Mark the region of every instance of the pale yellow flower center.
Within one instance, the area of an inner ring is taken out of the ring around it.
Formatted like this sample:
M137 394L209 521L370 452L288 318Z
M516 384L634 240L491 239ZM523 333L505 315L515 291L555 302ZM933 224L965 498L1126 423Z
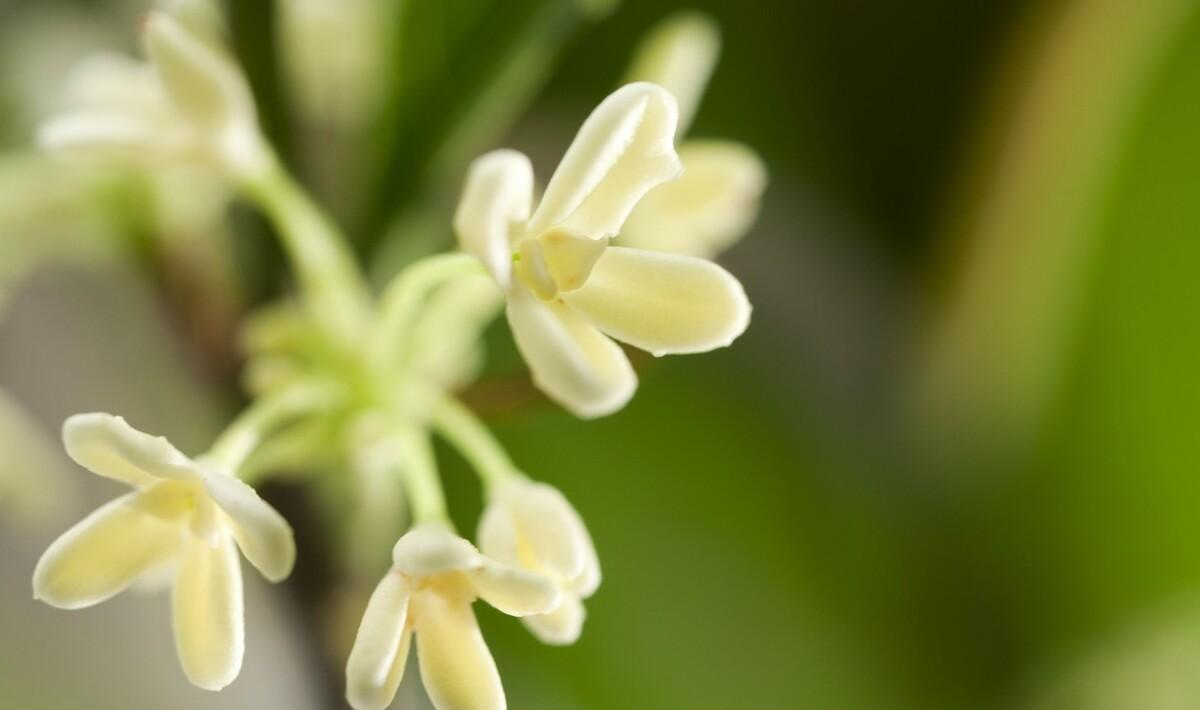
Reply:
M517 276L540 298L546 301L553 300L560 292L576 290L584 285L594 266L608 245L608 239L594 239L560 228L552 228L533 238L522 240L518 249Z

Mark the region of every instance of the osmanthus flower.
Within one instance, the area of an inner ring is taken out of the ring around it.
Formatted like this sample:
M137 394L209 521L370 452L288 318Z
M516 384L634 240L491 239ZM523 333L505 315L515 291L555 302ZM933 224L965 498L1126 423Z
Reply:
M422 682L437 710L501 710L507 706L498 671L481 633L470 604L480 598L507 615L520 616L543 613L558 606L561 594L548 578L490 560L467 541L437 523L424 523L412 529L397 541L393 551L393 566L374 590L364 615L346 668L347 699L356 710L380 710L391 704L403 675L411 643L415 640Z
M679 175L681 167L673 145L678 114L675 100L667 91L653 84L637 83L622 87L604 100L584 123L533 209L533 172L527 157L512 150L500 150L484 155L471 166L454 222L462 247L479 258L507 296L506 313L518 347L541 390L580 417L597 417L616 411L629 400L637 386L636 374L614 338L657 355L702 352L730 344L749 325L750 305L739 282L725 270L705 259L609 245L636 204L652 188Z
M297 107L304 115L321 125L345 129L359 128L378 106L391 84L386 74L397 5L375 0L283 0L277 4L277 38L280 51L280 61Z
M712 258L729 247L744 235L757 216L760 199L767 182L767 172L761 159L750 147L733 141L714 139L690 139L679 142L678 154L685 171L679 179L654 188L634 209L616 242L623 245ZM680 108L680 136L686 133L718 58L720 39L716 24L705 16L691 11L668 17L643 40L625 80L659 83L676 97Z
M160 576L164 567L175 567L172 585L173 624L179 660L190 682L204 689L217 690L232 682L241 668L244 646L242 580L238 550L270 581L279 581L289 575L296 556L290 525L249 486L209 461L189 459L164 439L136 431L121 418L103 413L74 415L64 423L63 436L68 456L94 473L132 486L135 490L103 506L58 538L40 558L32 578L35 597L53 606L70 610L87 607L111 598L137 581Z
M494 486L489 492L489 503L479 523L478 538L481 551L490 558L549 578L557 585L562 597L558 606L549 612L523 617L522 621L539 639L548 644L563 645L574 643L579 637L586 614L582 601L594 594L601 581L600 565L592 540L579 514L555 487L516 476Z
M145 18L142 37L148 64L117 55L99 55L83 61L70 80L64 110L41 124L38 141L48 149L64 152L130 156L176 164L195 164L235 176L260 173L271 158L258 129L254 101L247 82L232 59L202 33L189 28L165 12L154 11Z

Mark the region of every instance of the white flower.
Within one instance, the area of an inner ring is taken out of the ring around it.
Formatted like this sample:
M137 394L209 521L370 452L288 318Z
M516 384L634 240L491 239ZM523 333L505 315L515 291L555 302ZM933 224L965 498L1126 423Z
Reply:
M46 121L39 130L39 141L45 148L61 151L127 154L144 157L188 160L235 175L246 175L261 170L268 159L266 148L258 130L254 101L246 81L230 57L163 12L151 12L144 21L143 38L148 64L115 55L99 55L83 62L71 78L67 109Z
M579 417L596 417L618 410L636 390L636 376L621 348L609 336L656 354L701 352L729 344L749 324L750 306L738 281L721 267L699 258L608 246L639 199L654 186L679 175L680 167L673 145L677 116L675 100L661 87L640 82L620 88L599 105L586 120L533 210L533 174L526 156L506 149L482 156L471 167L454 223L464 249L480 258L507 296L507 316L518 346L540 388Z
M757 216L760 199L768 181L765 166L756 153L743 144L723 140L693 140L679 143L678 154L685 171L681 178L653 189L631 214L617 241L622 245L712 258L732 245L744 235ZM716 25L708 17L690 11L671 16L652 31L643 42L632 63L628 80L658 83L674 95L680 106L680 137L685 133L699 104L719 54L720 37Z
M422 681L437 710L502 710L507 705L497 669L480 631L470 604L479 597L506 614L517 616L541 613L554 608L560 600L556 587L546 578L493 561L478 552L469 542L436 525L421 525L404 535L393 548L394 566L372 593L347 664L347 699L356 710L380 710L390 704L401 681L411 643L415 635Z
M574 644L581 632L586 613L581 600L591 596L599 586L601 575L598 559L590 536L578 513L557 489L549 485L518 478L505 482L491 491L489 503L480 521L478 536L481 552L497 561L546 576L554 581L563 596L560 604L550 612L525 617L521 620L543 642L556 645Z
M626 76L626 82L644 81L657 84L668 90L676 99L679 109L679 134L686 133L700 103L719 56L721 40L719 29L715 22L704 14L693 11L683 11L669 16L649 31L638 47Z
M109 599L139 580L159 574L164 566L177 566L172 593L173 621L179 658L189 681L203 689L218 690L232 681L240 670L244 647L242 580L237 549L270 581L280 581L290 573L296 554L289 524L247 484L200 460L191 460L162 438L149 436L129 426L122 418L102 413L74 415L65 422L63 432L66 451L76 462L95 473L132 486L136 490L100 508L55 540L38 562L33 579L34 597L60 608L77 610Z
M285 0L277 4L277 37L280 48L280 60L297 107L307 116L322 124L344 129L355 128L371 117L392 83L387 73L392 31L395 26L396 4L371 0Z

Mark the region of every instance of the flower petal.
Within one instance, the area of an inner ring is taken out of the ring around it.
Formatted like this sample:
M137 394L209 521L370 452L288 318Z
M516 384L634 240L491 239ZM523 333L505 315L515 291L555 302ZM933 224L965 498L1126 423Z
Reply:
M71 69L65 80L64 97L66 106L71 110L84 109L107 110L133 116L162 118L167 108L164 97L158 85L152 68L147 64L126 55L113 52L101 52L86 57Z
M498 671L480 631L470 604L462 599L433 593L421 593L412 600L416 617L416 641L422 679L427 692L436 710L504 710L506 702Z
M594 239L560 229L551 229L541 234L537 239L548 273L552 278L557 290L566 291L577 289L585 283L595 263L602 255L608 245L608 239ZM528 240L523 246L535 242Z
M471 382L483 367L485 356L482 340L482 333L501 311L504 301L503 294L489 278L482 275L476 277L466 277L447 284L431 297L413 328L410 351L411 367L444 389L454 390Z
M602 331L615 338L657 355L702 352L728 345L748 327L751 308L740 282L720 266L700 258L613 246L600 258L584 288L563 295L564 300Z
M529 218L533 192L533 172L528 158L519 152L508 150L496 150L477 159L471 165L453 223L462 248L480 259L502 289L507 287L511 271L513 248L510 237L514 224L524 222Z
M165 12L153 11L144 20L144 38L145 50L153 65L167 94L186 119L206 129L219 131L234 126L254 126L255 108L248 87L234 64L224 55L200 39Z
M559 490L550 485L526 480L515 480L506 483L496 490L480 521L478 538L481 551L487 556L505 563L529 569L545 569L561 579L570 582L581 580L588 589L586 596L593 592L599 576L597 558L591 538L580 516Z
M151 125L136 117L115 112L82 111L54 116L38 126L37 141L41 148L48 151L134 154L154 144L160 137Z
M78 464L99 475L135 486L146 486L162 478L193 479L198 476L190 468L192 462L164 438L148 435L130 426L122 417L98 412L73 415L63 423L63 440L67 453Z
M122 591L144 574L169 560L179 549L184 529L178 521L187 506L187 500L179 495L177 484L166 484L127 494L101 507L63 534L47 549L38 562L33 577L34 596L53 606L66 609L83 608L103 601Z
M569 589L580 598L585 599L593 595L598 588L602 580L602 575L598 557L590 536L585 528L583 533L586 538L586 543L584 563L580 574L569 581Z
M719 27L709 17L697 12L686 11L671 16L657 25L641 43L627 76L629 81L647 81L663 86L676 98L679 108L679 135L684 134L690 124L718 58L720 47Z
M556 226L593 238L614 237L638 200L651 188L678 175L681 168L673 146L678 115L675 99L663 88L649 83L633 83L620 88L603 101L586 120L550 181L529 225L529 233L535 235Z
M681 145L678 152L686 170L680 178L652 190L637 206L626 223L618 240L621 245L712 258L741 238L757 216L760 198L766 185L766 170L760 158L745 145L724 141L695 141Z
M251 487L237 478L219 473L211 473L205 477L204 484L206 491L229 519L233 535L243 554L269 581L278 582L290 574L295 562L296 552L292 528L284 518Z
M398 574L388 573L381 581L371 596L361 622L346 668L347 700L355 710L381 710L391 704L402 679L407 659L412 634L407 622L410 594L402 578Z
M581 634L584 621L586 617L586 610L579 598L571 594L564 594L560 605L549 613L523 617L522 622L543 643L560 646L574 644Z
M393 560L396 569L407 574L424 575L478 568L483 562L482 557L473 545L464 539L439 526L425 525L412 529L398 540L393 550Z
M238 557L232 540L222 535L215 547L195 537L188 538L173 592L172 607L177 652L185 674L194 685L207 690L219 690L234 680L240 671L244 650L244 620L242 580Z
M621 348L560 301L544 302L521 284L515 281L508 296L507 315L517 346L530 369L535 384L554 400L580 418L594 418L615 412L627 403L636 389L638 378Z
M530 567L535 560L530 559L520 535L516 517L506 504L507 500L499 494L513 484L506 484L494 493L481 515L477 529L477 538L480 551L487 557L509 565Z
M466 572L478 596L501 612L514 616L522 616L544 613L558 606L561 593L552 580L545 576L486 559L482 568Z

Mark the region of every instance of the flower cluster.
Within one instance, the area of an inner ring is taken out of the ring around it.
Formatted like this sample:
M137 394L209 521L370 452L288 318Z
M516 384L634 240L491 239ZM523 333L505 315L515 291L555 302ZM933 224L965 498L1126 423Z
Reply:
M728 345L747 328L751 309L739 280L709 259L747 228L765 179L761 166L750 151L734 144L686 142L676 149L680 125L689 123L716 52L712 27L691 16L672 20L653 36L635 65L636 80L613 91L587 118L539 197L530 160L511 149L489 152L471 163L452 223L462 249L416 260L375 295L339 230L285 171L259 128L249 85L216 37L160 12L143 23L147 64L108 57L89 62L73 81L71 107L43 125L42 143L61 155L102 162L117 154L158 166L198 165L265 212L282 242L296 278L296 297L250 314L241 330L250 403L206 452L193 458L111 414L81 414L67 420L62 433L68 455L86 469L135 489L94 512L54 541L37 565L33 582L36 597L66 610L100 603L134 584L170 579L176 647L186 676L200 688L219 689L237 677L243 657L242 555L273 583L288 577L296 557L291 527L250 485L281 473L333 479L356 494L347 577L374 585L346 666L347 699L358 710L388 707L400 683L414 643L424 687L438 710L506 707L498 668L480 633L471 605L478 599L522 621L545 644L572 644L582 633L585 601L601 583L599 558L583 519L559 490L524 473L456 393L480 375L483 330L502 310L537 389L582 419L612 414L633 397L638 378L619 341L657 355L702 352ZM473 543L454 531L430 440L444 438L479 473L488 501ZM394 541L390 565L377 560Z

